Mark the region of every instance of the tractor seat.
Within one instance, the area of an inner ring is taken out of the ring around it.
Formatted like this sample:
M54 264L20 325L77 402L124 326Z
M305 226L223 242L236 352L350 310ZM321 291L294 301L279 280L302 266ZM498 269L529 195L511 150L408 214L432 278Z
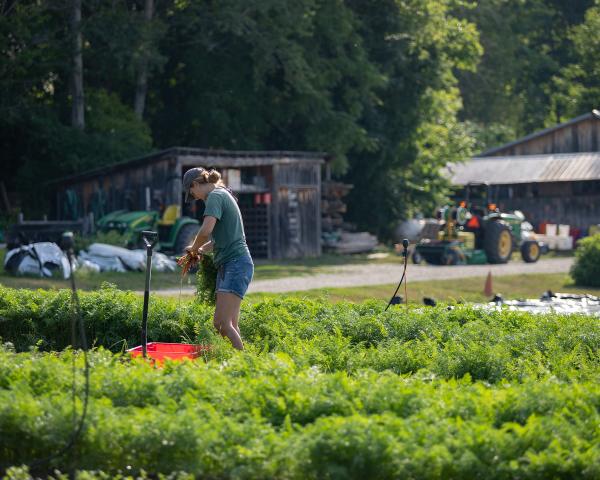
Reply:
M165 210L163 214L162 218L158 223L159 226L167 226L174 225L177 220L181 215L181 209L180 205L173 204L168 206Z

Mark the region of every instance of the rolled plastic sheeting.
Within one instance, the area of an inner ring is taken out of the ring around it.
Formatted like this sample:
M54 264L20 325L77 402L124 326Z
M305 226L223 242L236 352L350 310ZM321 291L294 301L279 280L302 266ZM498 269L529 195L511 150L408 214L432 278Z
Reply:
M120 247L106 244L94 243L85 251L80 252L79 259L80 262L84 261L98 265L100 271L107 271L124 272L129 270L134 271L144 271L146 267L146 251L141 249L134 250L130 250ZM152 265L153 270L161 272L170 271L174 271L178 268L176 262L164 254L159 252L153 252Z
M56 271L60 272L61 276L66 279L70 277L70 267L67 257L57 244L50 242L40 242L23 246L9 251L6 255L4 263L4 267L6 271L14 275L29 275L45 277L52 277Z

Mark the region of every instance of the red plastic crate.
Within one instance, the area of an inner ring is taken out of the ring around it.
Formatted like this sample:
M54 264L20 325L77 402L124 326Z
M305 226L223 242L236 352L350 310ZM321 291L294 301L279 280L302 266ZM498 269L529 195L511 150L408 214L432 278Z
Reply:
M147 357L161 363L164 359L179 360L186 358L193 359L210 350L210 346L204 345L185 344L177 343L149 342L147 345ZM131 355L133 357L142 356L142 345L127 350Z

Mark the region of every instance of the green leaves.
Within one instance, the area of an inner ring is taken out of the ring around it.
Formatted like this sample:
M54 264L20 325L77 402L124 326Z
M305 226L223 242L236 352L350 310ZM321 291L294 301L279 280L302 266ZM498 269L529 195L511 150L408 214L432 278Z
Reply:
M418 478L498 478L564 476L594 478L599 459L597 452L600 392L597 375L588 381L566 383L551 376L495 385L465 380L438 380L425 375L403 376L363 369L350 376L342 372L324 373L314 368L302 368L282 355L237 353L227 361L169 363L160 370L140 361L129 362L100 349L91 353L92 372L89 416L82 437L69 458L54 459L45 471L64 470L70 465L79 470L101 470L107 474L148 472L153 475L184 471L200 477L279 478L363 478L400 476ZM0 349L0 462L15 465L52 453L69 439L71 420L71 351L58 354L17 354ZM76 365L83 364L79 353Z
M486 312L462 306L449 311L443 307L438 308L382 311L385 305L375 302L330 305L324 301L289 298L263 301L243 307L240 324L242 335L252 355L280 354L299 368L315 367L324 372L345 372L352 375L363 369L378 371L390 370L398 374L415 374L422 372L446 379L468 377L495 384L503 380L520 381L525 378L553 375L565 382L592 379L600 366L600 328L594 317L553 315L537 316L522 312ZM0 287L0 338L13 343L18 352L37 344L41 350L61 350L70 344L70 295L68 291L40 291L14 290ZM89 342L117 352L139 344L142 302L139 296L112 288L105 288L97 292L80 294L83 315ZM232 354L227 342L220 339L212 326L213 305L196 302L183 303L152 296L149 313L149 337L150 341L208 343L217 346L211 358L229 359Z
M576 284L591 287L595 287L600 286L600 234L597 234L580 240L575 253L576 259L573 265L570 273Z
M91 378L89 415L79 443L67 457L53 459L39 474L68 469L93 470L89 478L126 474L155 476L188 472L196 477L279 478L479 478L596 477L600 460L598 449L600 413L600 327L595 317L533 314L521 312L476 310L466 306L383 310L384 303L335 304L298 298L280 298L243 306L240 326L247 350L237 352L211 328L212 307L195 302L183 304L152 297L149 322L151 340L209 343L213 352L192 362L167 362L162 368L106 350L102 345L120 351L119 337L137 344L141 315L141 297L107 288L80 296L87 332L98 348L90 352ZM70 439L73 412L71 399L72 361L80 372L84 361L78 351L15 353L14 349L0 346L0 464L17 465L52 454ZM61 348L69 342L69 292L35 292L0 288L0 336L23 350L40 339L42 349ZM76 373L76 391L79 399L84 388L80 373ZM10 479L23 474L13 469Z

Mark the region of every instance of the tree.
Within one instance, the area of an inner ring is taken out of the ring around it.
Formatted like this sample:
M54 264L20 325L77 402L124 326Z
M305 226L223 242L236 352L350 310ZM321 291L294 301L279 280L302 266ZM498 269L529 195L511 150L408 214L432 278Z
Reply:
M107 78L118 77L119 65L104 65L105 69L100 73L94 68L103 46L98 49L88 41L100 17L107 17L107 9L94 9L91 0L76 1L22 1L0 3L0 118L0 147L3 151L2 160L3 178L9 179L6 185L26 198L30 195L43 195L44 185L48 180L148 152L152 144L149 127L133 115L133 109L126 106L116 94L97 86L99 75ZM24 206L28 213L48 213L49 206L39 202L28 202ZM121 50L133 51L133 43L121 45ZM128 89L123 82L116 86L117 92ZM85 111L83 102L84 76L86 94ZM133 75L128 83L134 84ZM82 16L86 22L79 23Z
M161 14L168 22L168 31L160 47L168 59L161 82L153 84L153 97L158 101L151 105L149 116L158 143L163 146L177 144L215 148L324 150L335 155L335 170L341 172L347 168L346 154L352 148L364 148L371 142L358 122L366 105L374 101L373 89L384 80L366 55L357 31L357 20L342 0L259 0L249 3L230 0L216 3L208 1L189 2L181 1L168 6Z
M473 24L453 16L450 8L455 3L448 1L407 1L399 2L384 0L365 2L349 2L358 17L362 19L361 31L370 57L385 75L386 83L377 93L379 102L372 105L362 119L362 125L374 140L374 148L369 151L352 152L350 168L346 179L356 187L349 199L349 218L361 227L377 232L383 238L389 238L397 222L419 211L429 215L436 203L443 198L448 188L448 181L442 177L441 169L447 162L464 160L470 156L472 143L464 126L456 120L461 102L454 70L473 69L481 53L477 32ZM364 201L368 190L369 202Z
M140 120L143 116L147 91L148 71L148 57L147 46L143 44L142 47L142 53L138 69L136 87L134 110ZM144 20L149 25L152 19L154 8L154 4L153 0L145 0L144 5Z
M575 53L572 62L564 67L561 72L553 78L552 89L552 104L558 121L563 121L573 117L600 107L600 85L598 81L600 73L600 39L598 33L600 29L600 2L596 1L595 5L586 12L584 22L572 28L568 36Z
M81 0L72 0L72 8L70 24L70 31L72 38L72 111L71 120L72 126L80 130L85 129L84 99L83 76L82 36L81 29Z
M594 0L581 0L565 2L560 0L480 0L475 9L459 8L456 13L474 22L480 31L484 54L476 72L463 71L458 74L464 105L460 118L480 125L475 129L482 130L489 126L494 130L512 132L513 139L557 122L562 116L552 101L555 86L554 79L565 66L571 63L574 51L568 37L570 29L581 22L586 11ZM495 135L483 135L491 140Z

